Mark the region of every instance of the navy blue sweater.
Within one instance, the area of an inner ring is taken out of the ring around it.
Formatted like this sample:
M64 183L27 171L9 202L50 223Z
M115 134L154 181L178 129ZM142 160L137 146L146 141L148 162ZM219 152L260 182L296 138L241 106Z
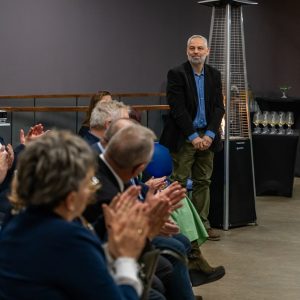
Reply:
M0 299L19 300L27 299L34 300L60 300L64 299L81 300L96 300L138 299L136 292L130 285L116 285L107 268L103 249L99 240L94 234L76 222L67 222L56 214L38 209L26 209L28 210L12 218L0 232Z

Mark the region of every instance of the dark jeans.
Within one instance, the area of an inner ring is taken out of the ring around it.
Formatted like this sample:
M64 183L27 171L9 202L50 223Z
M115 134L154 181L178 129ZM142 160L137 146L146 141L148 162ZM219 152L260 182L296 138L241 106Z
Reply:
M187 266L181 261L171 256L167 255L165 257L170 261L173 267L173 271L168 281L165 283L167 299L170 300L194 300L194 296L191 285ZM152 240L152 244L156 246L156 248L163 249L169 249L179 253L182 255L186 256L188 251L190 251L191 244L187 238L180 234L173 237L165 237L161 236L157 237Z
M150 289L149 293L148 300L166 300L165 296L156 290L154 289Z

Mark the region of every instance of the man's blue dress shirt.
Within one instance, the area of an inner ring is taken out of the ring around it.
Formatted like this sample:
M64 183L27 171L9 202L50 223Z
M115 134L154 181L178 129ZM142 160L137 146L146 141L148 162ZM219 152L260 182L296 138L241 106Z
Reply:
M195 130L205 128L207 125L205 110L205 106L204 79L204 67L199 75L195 73L194 74L195 81L197 90L198 100L198 104L197 113L195 118L193 122L193 125ZM215 133L211 131L207 130L204 134L214 139L215 135ZM191 141L200 135L196 132L194 133L188 137L189 141Z

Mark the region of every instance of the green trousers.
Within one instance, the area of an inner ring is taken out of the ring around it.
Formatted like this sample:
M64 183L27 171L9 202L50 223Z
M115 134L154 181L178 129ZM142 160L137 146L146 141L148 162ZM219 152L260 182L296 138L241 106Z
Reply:
M192 197L191 200L195 207L206 229L210 228L210 226L208 218L210 202L210 193L209 189L211 181L210 179L212 174L214 153L209 150L200 151L195 149L191 142L185 141L184 145L180 148L179 152L171 153L173 162L173 172L170 178L172 182L173 181L178 181L184 188L189 177L192 179L193 183Z

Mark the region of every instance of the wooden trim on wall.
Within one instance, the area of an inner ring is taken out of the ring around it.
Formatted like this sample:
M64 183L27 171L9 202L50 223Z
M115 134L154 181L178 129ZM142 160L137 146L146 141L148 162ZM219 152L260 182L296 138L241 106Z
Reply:
M72 93L68 94L41 94L21 95L0 95L0 99L31 99L36 98L34 99L45 98L56 98L54 99L60 98L64 98L62 99L69 98L89 98L96 94L97 93L79 93L77 94ZM112 97L118 98L122 98L127 97L125 98L146 97L165 97L167 93L163 93L159 92L157 93L112 93Z
M43 107L39 106L31 106L29 107L0 107L0 110L3 110L9 112L85 112L89 109L88 108L87 106L65 106L57 107L59 106L54 107L48 106ZM163 110L167 110L169 109L169 105L132 105L130 106L138 111L148 111Z

